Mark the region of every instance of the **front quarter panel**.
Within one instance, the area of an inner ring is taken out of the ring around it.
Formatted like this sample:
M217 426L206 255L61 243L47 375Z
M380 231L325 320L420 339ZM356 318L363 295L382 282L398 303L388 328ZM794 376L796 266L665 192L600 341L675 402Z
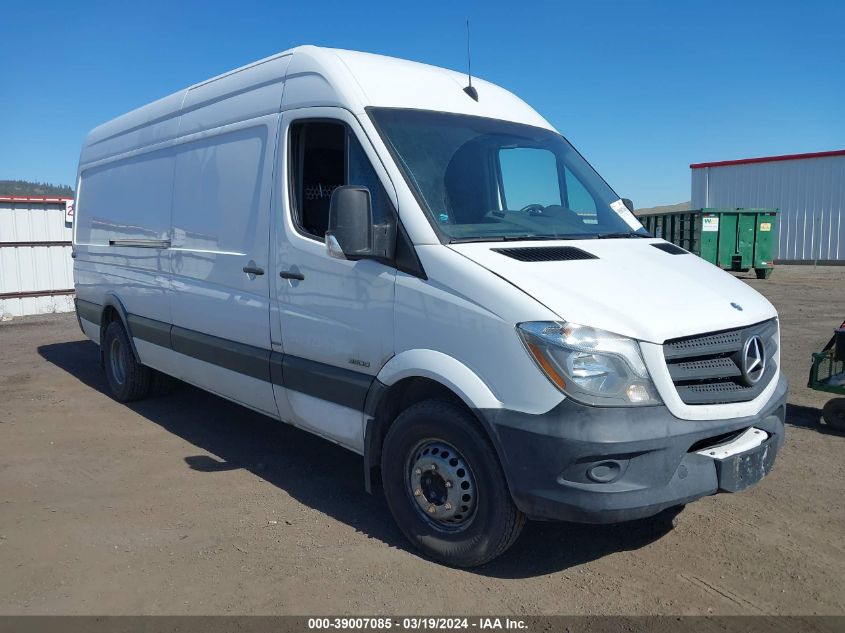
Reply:
M411 359L421 362L419 375L438 380L458 393L469 406L477 408L503 407L518 411L537 414L547 412L565 398L539 370L524 348L515 330L516 323L533 320L556 320L554 314L508 282L447 247L439 245L416 246L428 280L401 273L397 275L395 309L396 359L388 363L378 377L386 384L413 374ZM414 356L402 356L412 350L418 350Z

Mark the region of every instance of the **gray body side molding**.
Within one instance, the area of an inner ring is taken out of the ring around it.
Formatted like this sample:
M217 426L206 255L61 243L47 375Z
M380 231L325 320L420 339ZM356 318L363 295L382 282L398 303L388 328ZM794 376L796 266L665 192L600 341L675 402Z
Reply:
M108 306L115 309L129 337L136 360L140 361L134 342L136 338L221 367L229 370L360 411L365 409L375 378L369 374L280 353L192 330L127 312L121 301L114 295L108 295L103 305L77 299L78 317L100 325L102 341L105 324L102 317ZM101 363L104 354L101 347Z

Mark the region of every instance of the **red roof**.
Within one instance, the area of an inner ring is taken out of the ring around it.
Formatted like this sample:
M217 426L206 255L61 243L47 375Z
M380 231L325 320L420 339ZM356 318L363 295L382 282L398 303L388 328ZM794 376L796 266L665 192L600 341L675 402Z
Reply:
M690 168L694 169L710 167L716 167L755 163L805 159L845 155L845 150L834 150L819 152L783 155L733 160L690 164Z
M50 196L0 196L0 201L9 202L61 202L72 201L73 198Z

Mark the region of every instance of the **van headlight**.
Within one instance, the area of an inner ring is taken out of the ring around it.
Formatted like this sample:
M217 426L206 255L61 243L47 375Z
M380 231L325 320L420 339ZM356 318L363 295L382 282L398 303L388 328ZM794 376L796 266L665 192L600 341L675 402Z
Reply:
M644 363L637 341L633 339L598 329L567 322L526 322L517 325L517 330L526 348L541 370L561 391L577 400L590 405L629 406L653 405L661 402Z

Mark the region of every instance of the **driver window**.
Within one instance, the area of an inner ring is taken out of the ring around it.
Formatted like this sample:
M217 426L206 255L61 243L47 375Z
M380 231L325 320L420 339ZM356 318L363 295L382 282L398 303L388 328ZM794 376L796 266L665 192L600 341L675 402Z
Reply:
M367 156L353 132L343 122L324 120L305 120L294 122L291 126L290 161L290 178L293 218L300 231L309 237L322 240L327 231L331 193L340 185L360 185L368 188L371 195L374 224L390 223L395 221L395 210Z
M556 156L550 151L538 148L517 147L500 150L499 155L501 182L501 203L503 209L517 211L531 204L537 204L545 207L551 205L561 205L560 186Z

